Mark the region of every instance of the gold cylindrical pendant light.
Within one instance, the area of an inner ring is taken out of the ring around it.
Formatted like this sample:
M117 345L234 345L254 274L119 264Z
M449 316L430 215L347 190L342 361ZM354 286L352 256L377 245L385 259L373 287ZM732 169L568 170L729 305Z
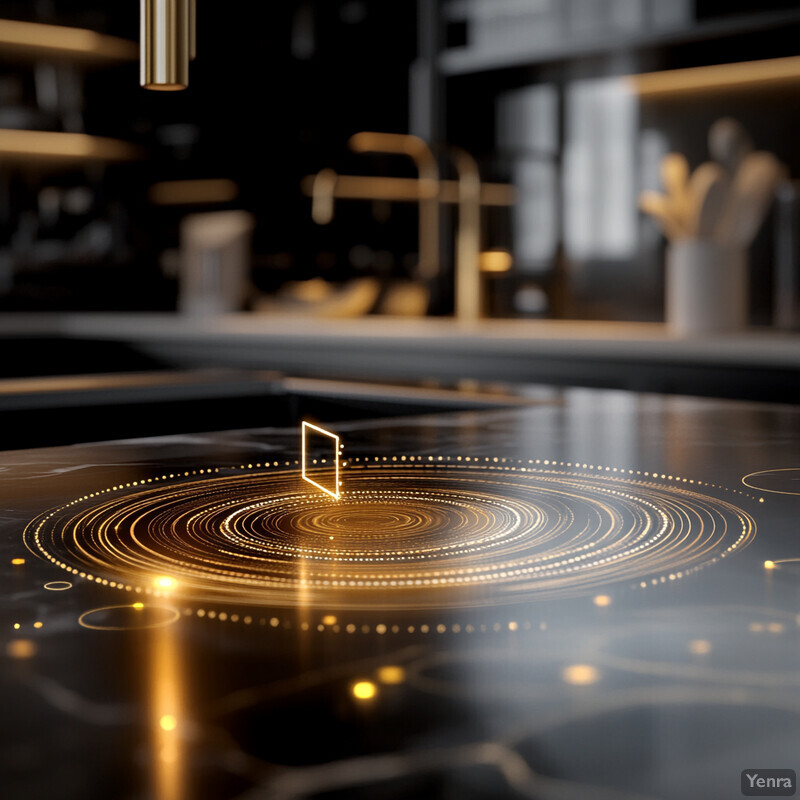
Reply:
M191 44L194 38L191 30L195 15L190 12L192 0L141 0L140 82L143 87L153 90L179 90L187 88Z

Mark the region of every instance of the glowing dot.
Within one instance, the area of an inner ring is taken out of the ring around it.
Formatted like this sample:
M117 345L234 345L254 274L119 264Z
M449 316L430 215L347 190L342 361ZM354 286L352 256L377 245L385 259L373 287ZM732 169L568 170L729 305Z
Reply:
M25 563L25 559L23 558L19 558L19 557L11 560L11 564L17 566L26 564Z
M591 665L579 664L567 666L562 672L562 678L566 683L576 686L586 686L594 684L599 680L599 673L597 669Z
M395 685L402 684L406 679L406 672L404 668L399 666L387 665L378 669L377 673L377 677L380 683L391 685Z
M777 622L772 622L767 624L767 630L771 633L781 633L785 630L785 626L781 623Z
M34 656L36 652L36 646L33 641L26 639L17 639L7 643L6 648L6 652L9 657L22 660L30 658Z
M771 560L766 560L764 563L764 568L767 570L772 570L776 569L776 564Z
M327 626L334 626L337 622L337 617L333 615L327 615L322 618L322 623Z
M35 623L34 621L33 627L37 629L41 629L43 627L43 623L40 621L36 621Z
M167 714L160 717L159 723L160 727L165 731L172 731L176 729L177 725L177 720L175 716L170 714Z
M694 640L689 643L689 651L695 655L706 655L710 654L712 650L712 646L710 642L702 639Z
M375 697L377 690L376 685L370 681L359 681L352 686L351 691L355 698L361 700L369 700Z
M140 610L144 608L144 603L140 602L136 602L131 605L135 609Z
M511 631L517 631L518 629L518 623L514 621L512 621L508 623L508 629Z
M159 576L154 579L154 585L159 588L164 589L168 589L173 588L176 584L176 580L168 576Z
M598 595L593 598L593 602L595 606L603 608L611 605L612 601L610 597L606 595Z
M15 630L19 630L20 628L20 623L15 623L14 622L13 627Z

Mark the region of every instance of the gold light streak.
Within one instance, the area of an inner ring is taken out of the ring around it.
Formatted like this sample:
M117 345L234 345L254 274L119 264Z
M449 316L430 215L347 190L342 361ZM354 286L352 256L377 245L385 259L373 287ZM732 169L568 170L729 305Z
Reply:
M7 159L37 159L71 161L95 160L100 161L120 161L131 160L141 157L141 151L131 144L118 140L78 133L7 129L0 129L0 155Z
M549 461L463 456L390 456L348 458L348 491L335 501L328 493L308 493L294 461L244 465L221 475L218 466L94 491L42 515L26 528L28 548L74 576L155 596L152 575L170 576L176 583L169 596L199 603L219 602L302 609L307 629L316 631L321 619L305 613L314 608L328 616L336 609L376 610L454 608L504 604L560 595L590 595L617 582L647 589L685 578L743 549L755 538L755 520L730 500L756 499L740 490L718 491L704 482L622 468ZM147 604L144 613L165 624L169 612L158 615Z
M230 179L194 179L190 180L164 181L153 184L148 191L148 200L155 205L193 205L231 202L239 195L239 185Z
M797 82L800 78L800 56L714 65L649 73L632 76L626 78L639 96L652 96L736 87L750 85L788 82Z
M23 21L3 19L0 23L0 43L4 50L24 54L53 57L66 56L73 59L125 61L135 59L138 51L136 44L130 41L84 29Z
M172 627L161 627L150 632L147 646L148 664L148 695L150 702L150 712L153 755L153 796L155 800L183 800L186 796L184 747L180 721L184 719L186 677L181 659L181 648L175 639L177 631Z
M13 558L10 563L15 566L20 566L25 564L25 559L20 557L16 558Z

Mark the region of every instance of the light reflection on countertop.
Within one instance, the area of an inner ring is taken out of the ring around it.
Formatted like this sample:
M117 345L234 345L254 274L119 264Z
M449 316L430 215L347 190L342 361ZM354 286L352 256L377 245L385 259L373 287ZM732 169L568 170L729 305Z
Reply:
M119 800L205 800L297 796L427 797L450 785L464 798L542 796L697 800L735 795L741 770L755 764L792 768L798 748L800 700L796 658L798 639L796 541L797 496L747 489L741 478L796 467L800 453L799 411L785 407L571 389L551 404L339 424L349 455L374 458L400 450L420 456L468 452L472 457L533 458L604 464L712 483L702 489L750 509L760 529L751 546L691 576L642 588L613 580L574 596L498 606L399 612L321 608L252 608L211 597L200 607L171 584L169 597L154 596L167 572L149 574L150 595L110 583L120 577L95 571L92 581L70 573L72 588L52 593L43 587L66 573L23 548L22 529L32 517L87 492L215 463L224 467L297 456L297 430L273 428L5 453L0 478L4 509L0 519L0 698L4 708L0 765L12 797L106 798L110 784ZM167 604L175 607L172 625L119 630L118 619L133 620ZM79 615L123 602L131 611L95 618L105 629L80 627Z

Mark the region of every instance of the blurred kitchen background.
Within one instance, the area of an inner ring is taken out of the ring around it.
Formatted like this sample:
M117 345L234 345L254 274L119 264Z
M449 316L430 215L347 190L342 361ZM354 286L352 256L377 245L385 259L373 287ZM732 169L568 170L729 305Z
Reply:
M280 0L268 3L197 0L195 57L185 91L148 91L139 85L139 4L79 0L0 0L0 322L7 378L207 367L273 369L289 375L453 385L538 381L794 401L798 398L800 268L798 179L800 175L800 3L784 0ZM661 189L660 166L667 152L684 153L692 170L709 159L708 130L720 118L737 119L757 149L773 153L785 170L749 250L748 328L692 337L665 326L665 240L658 226L638 208L641 191Z

